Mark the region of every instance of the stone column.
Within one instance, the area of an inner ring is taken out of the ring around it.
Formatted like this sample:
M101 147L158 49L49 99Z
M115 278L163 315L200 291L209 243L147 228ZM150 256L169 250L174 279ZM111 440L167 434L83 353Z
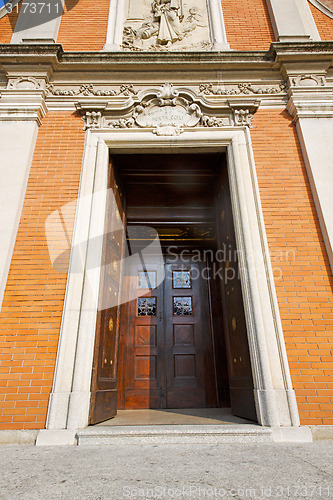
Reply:
M213 49L219 51L230 50L230 46L227 42L227 39L223 14L221 0L209 0L208 4L209 6L209 14L211 34L213 46Z
M307 0L266 0L272 23L275 35L277 41L283 42L292 41L319 41L320 37Z
M1 180L0 185L0 308L2 303L22 209L39 126L47 111L45 100L45 90L51 67L46 49L45 51L43 63L37 64L32 63L34 57L33 52L24 55L30 60L28 64L24 63L24 58L19 51L13 51L12 45L7 45L7 52L3 50L0 57L0 63L5 71L8 79L7 88L1 91L0 108L0 148L1 152L0 173ZM52 53L51 60L55 56L55 52ZM53 52L55 47L51 47Z
M324 60L312 61L304 61L300 63L285 62L283 68L287 75L290 86L289 93L288 111L293 116L301 146L319 220L331 267L333 271L333 139L333 88L332 83L328 83L325 76L328 69L332 64L333 52L327 55Z
M125 0L110 0L110 4L108 21L106 41L103 50L108 51L120 51L121 49L123 33L123 29L125 17Z

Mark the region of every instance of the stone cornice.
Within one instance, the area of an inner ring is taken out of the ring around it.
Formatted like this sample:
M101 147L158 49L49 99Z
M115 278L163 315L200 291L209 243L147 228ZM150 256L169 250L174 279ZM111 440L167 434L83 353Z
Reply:
M0 44L0 64L7 63L20 64L32 64L37 62L48 63L54 65L58 64L64 52L60 44Z
M324 60L330 61L333 65L333 41L323 41L317 42L274 42L267 53L267 57L274 61L276 65L283 62L292 61Z
M242 96L241 100L238 96L225 99L214 105L208 103L203 95L197 95L193 90L182 87L176 87L169 83L165 83L157 88L147 89L134 95L123 103L108 101L104 101L93 99L75 103L75 107L82 117L84 122L84 130L91 129L126 129L130 128L143 129L151 129L154 134L162 136L169 136L180 135L185 129L197 127L221 128L233 126L250 127L253 116L259 107L261 100Z
M0 44L0 67L7 77L9 86L23 78L28 80L35 77L44 89L51 85L61 90L69 85L69 92L76 96L78 89L72 87L81 84L93 84L105 94L105 84L118 86L125 82L145 86L145 82L152 81L159 75L159 83L170 80L187 82L191 85L196 85L200 82L213 85L212 97L220 93L219 88L231 83L240 84L252 82L253 88L250 93L266 93L265 89L272 89L267 94L277 94L276 99L281 91L273 92L281 79L286 81L289 86L293 86L295 79L302 78L304 84L304 75L309 74L320 79L325 77L328 69L333 63L333 42L276 42L271 44L270 51L246 51L168 52L164 53L158 52L135 53L127 52L64 52L61 44ZM207 81L201 80L204 73ZM261 80L264 71L265 79ZM244 79L240 79L240 71Z
M191 68L201 70L208 69L215 70L233 68L240 65L244 68L269 69L274 61L265 51L228 51L220 52L216 51L198 52L168 52L164 53L158 52L135 53L127 52L64 52L61 45L57 44L44 45L30 44L0 44L0 64L14 63L18 64L49 63L54 67L65 71L90 70L99 69L103 71L116 69L123 71L128 71L134 68L151 71L155 69L170 67L173 71L178 69L187 71Z
M6 62L21 63L47 62L57 65L99 65L103 66L108 65L163 65L167 64L178 65L220 65L263 65L268 66L280 59L297 58L297 59L322 57L333 58L333 41L323 41L319 42L273 42L268 51L227 51L165 52L142 52L138 53L122 52L65 52L60 44L0 44L0 63Z

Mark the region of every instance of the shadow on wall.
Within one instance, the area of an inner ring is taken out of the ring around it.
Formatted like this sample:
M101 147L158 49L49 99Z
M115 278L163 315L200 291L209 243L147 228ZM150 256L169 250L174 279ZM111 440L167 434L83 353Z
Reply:
M17 33L24 30L28 30L35 27L40 26L53 20L61 16L72 9L78 4L79 0L65 0L63 5L62 0L49 0L41 2L37 0L0 0L0 17L8 16L12 31ZM19 26L17 26L17 14L24 15L24 18L21 17Z

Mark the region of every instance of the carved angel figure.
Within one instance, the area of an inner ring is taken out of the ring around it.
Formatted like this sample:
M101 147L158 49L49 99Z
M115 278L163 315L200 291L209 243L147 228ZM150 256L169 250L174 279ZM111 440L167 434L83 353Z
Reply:
M155 0L152 6L155 17L160 19L160 25L157 39L159 44L166 45L170 42L172 43L182 38L182 34L180 24L183 19L183 15L182 0Z

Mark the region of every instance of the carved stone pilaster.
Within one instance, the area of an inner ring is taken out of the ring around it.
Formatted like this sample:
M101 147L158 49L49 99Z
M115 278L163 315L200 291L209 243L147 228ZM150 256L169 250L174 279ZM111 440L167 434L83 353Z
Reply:
M289 100L287 106L288 111L296 122L300 118L314 118L312 117L323 118L333 117L333 87L328 85L324 75L304 74L302 75L294 76L290 76L291 86L288 92Z
M29 121L36 122L38 126L40 126L43 118L47 112L47 108L44 97L44 91L29 91L24 93L18 92L15 93L11 91L3 90L1 94L0 103L0 119L3 121Z
M76 103L75 106L77 110L82 117L84 124L83 130L85 131L89 129L98 129L102 127L102 123L103 113L106 107L107 107L107 103L84 102L86 103Z
M228 104L233 113L234 121L235 126L248 126L249 128L253 127L251 123L254 115L258 108L260 104L260 100L243 100L241 101L237 99L229 99Z
M333 62L333 47L328 45L322 49L324 53L319 52L320 47L314 49L314 53L308 52L306 60L296 61L291 58L289 53L279 54L277 49L277 60L280 64L282 71L290 83L288 94L289 100L286 108L294 120L304 159L322 233L331 267L333 271L333 206L332 202L333 178L332 160L333 154L332 132L333 128L333 84L330 78L329 69Z

